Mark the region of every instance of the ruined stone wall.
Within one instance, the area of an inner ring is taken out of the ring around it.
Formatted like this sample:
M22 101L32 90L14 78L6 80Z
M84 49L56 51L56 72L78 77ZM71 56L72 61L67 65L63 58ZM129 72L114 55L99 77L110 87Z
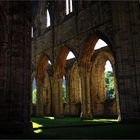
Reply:
M59 51L58 51L60 47L61 49L62 44L65 44L72 50L76 57L78 57L81 49L85 42L91 35L95 33L95 30L98 30L107 35L110 30L111 26L111 21L110 23L111 17L111 7L109 2L102 3L98 2L100 3L96 3L87 8L88 9L83 10L77 14L75 13L69 17L70 16L66 16L65 19L63 17L63 22L60 23L62 24L57 23L54 27L54 30L52 30L53 27L49 28L46 32L34 38L33 38L32 42L33 50L33 58L35 59L34 57L42 53L42 52L47 54L51 61L53 58L52 50L54 44L54 61L56 61L57 56ZM45 25L44 21L40 24ZM100 9L100 15L98 10L98 9ZM55 41L55 44L52 42ZM52 35L53 33L54 35L54 36ZM44 7L39 7L42 8Z
M34 71L36 71L36 67L38 60L39 56L43 53L45 53L53 63L53 71L55 71L55 68L58 62L57 59L60 54L61 46L66 46L73 52L77 59L80 67L80 71L82 94L83 97L82 102L83 103L82 108L86 113L90 114L84 117L91 116L90 97L90 76L89 72L91 56L93 55L94 51L93 52L94 46L99 38L103 39L106 42L113 53L115 60L115 71L118 90L119 96L120 109L122 120L132 119L139 118L140 114L140 97L139 93L140 87L139 88L140 75L139 77L140 70L139 68L140 64L139 62L140 58L139 53L140 55L140 39L140 14L139 3L138 1L120 2L107 2L94 2L90 4L87 3L88 6L82 7L75 2L73 2L76 7L74 7L75 11L71 14L64 17L64 13L61 12L66 10L62 9L61 11L55 4L56 10L59 14L51 15L55 21L52 27L46 30L42 33L37 35L32 41L32 49L33 47L32 57L34 64ZM43 21L39 24L46 25ZM81 10L77 10L78 7ZM60 18L62 20L57 20ZM61 16L58 18L57 16ZM57 11L59 9L60 11Z

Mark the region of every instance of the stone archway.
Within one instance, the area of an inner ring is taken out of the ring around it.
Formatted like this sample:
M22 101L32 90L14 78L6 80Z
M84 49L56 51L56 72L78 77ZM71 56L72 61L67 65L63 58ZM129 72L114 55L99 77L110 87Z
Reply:
M81 81L79 73L79 70L77 62L75 62L72 67L70 74L71 88L72 88L71 91L72 89L72 94L74 95L71 95L75 97L73 99L71 96L71 103L76 105L74 106L75 108L75 114L76 116L80 116L81 110Z
M92 102L90 90L91 86L91 79L90 81L91 74L90 72L92 64L91 60L93 55L94 55L95 51L94 49L97 42L100 38L104 38L106 38L107 41L107 38L102 34L102 37L101 36L101 32L99 35L95 33L95 34L90 37L86 42L82 48L80 55L79 64L80 64L80 68L81 84L82 101L81 111L82 110L81 114L81 118L86 119L92 119L93 117L92 108L91 106ZM110 42L109 39L108 42ZM106 84L104 83L103 83L101 84ZM110 46L110 43L109 44Z
M67 86L67 108L65 109L66 115L71 116L80 116L81 110L81 81L80 77L79 72L78 64L76 60L74 60L74 62L71 67L66 73L67 84L66 88Z
M113 70L114 78L115 76L115 61L112 53L108 47L104 47L94 52L94 54L92 58L91 78L91 106L93 117L104 117L102 118L117 116L119 115L119 106L118 97L118 93L116 85L116 81L115 84L115 92L116 98L113 100L107 100L106 95L106 90L105 73L104 75L106 61L109 60L111 63Z
M52 112L55 117L63 117L64 115L63 105L62 90L62 86L64 71L65 71L64 67L66 63L66 58L68 54L69 51L67 47L62 47L59 52L55 63L54 66L54 70L52 82Z
M80 69L81 85L81 94L82 98L81 113L81 118L84 119L91 119L93 118L91 110L90 87L90 74L91 62L91 58L94 52L94 48L99 38L98 37L95 33L94 35L89 38L84 45L81 51L80 56L79 62L80 64Z
M66 65L68 61L66 59L70 51L68 47L62 46L64 47L61 47L56 59L55 65L54 65L53 82L52 86L53 86L52 90L53 106L53 115L56 117L63 117L64 115L64 107L62 93L63 90L62 89L63 77L65 74L67 82L66 88L67 92L66 90L67 98L68 98L69 98L69 94L68 92L70 91L69 84L70 82L67 81L70 81L66 68ZM69 113L69 108L67 104L65 107L67 111L65 111L68 116ZM66 99L68 100L70 99L68 99Z
M49 77L47 72L48 66L48 57L45 55L44 55L40 57L37 67L36 78L37 94L36 110L36 115L39 116L49 115L51 111L50 112L51 106L51 98L50 93L51 95L50 82ZM49 97L49 102L48 100Z

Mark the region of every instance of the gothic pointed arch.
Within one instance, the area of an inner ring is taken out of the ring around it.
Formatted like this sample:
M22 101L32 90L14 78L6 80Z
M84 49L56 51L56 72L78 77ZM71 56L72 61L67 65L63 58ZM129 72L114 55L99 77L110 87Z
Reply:
M44 54L40 56L37 66L36 78L37 90L37 97L36 114L38 116L44 116L45 114L50 115L51 115L51 85L50 81L51 83L48 73L48 63L49 59L47 55L45 54ZM48 100L49 97L49 102Z
M111 65L112 65L114 77L115 77L115 62L113 54L109 48L108 47L102 48L94 52L94 55L92 57L91 78L91 98L92 112L95 118L97 116L102 116L102 118L105 114L107 116L109 114L113 116L113 115L115 116L119 115L119 110L118 93L116 85L116 81L115 84L114 89L115 94L115 98L112 103L112 105L110 101L110 106L106 107L107 96L106 93L106 84L104 70L105 72L105 65L107 61L110 61ZM110 112L108 111L110 108Z

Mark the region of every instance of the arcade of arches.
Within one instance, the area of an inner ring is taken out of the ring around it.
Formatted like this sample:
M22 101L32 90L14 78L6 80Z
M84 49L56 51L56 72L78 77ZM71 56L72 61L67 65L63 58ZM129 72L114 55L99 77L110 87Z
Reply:
M118 118L122 121L140 121L140 38L140 5L138 1L129 1L125 2L111 1L97 1L67 0L60 1L56 0L52 1L48 0L24 1L20 2L16 1L0 1L0 133L23 133L32 132L31 116L41 116L68 117L76 116L83 119L106 118ZM110 81L106 78L108 74L112 75L112 93L109 95L108 86ZM112 70L106 71L108 62ZM102 45L97 47L98 41L102 41ZM71 53L73 56L69 57Z
M66 60L69 50L67 47L63 46L60 50L58 54L57 60L55 64L54 71L54 75L49 75L49 71L46 67L51 70L52 65L48 65L48 56L41 56L41 62L40 59L37 66L36 79L37 86L36 95L36 99L37 101L33 109L34 115L38 116L42 116L49 115L57 117L72 116L78 116L84 119L90 119L98 117L102 118L113 117L117 117L120 115L119 110L119 102L117 86L115 88L115 99L109 101L108 105L106 105L107 99L106 91L105 74L104 75L106 61L108 60L112 63L113 71L115 71L115 62L114 57L111 51L108 46L95 50L90 45L91 51L91 58L88 60L91 60L89 64L82 62L82 60L74 58ZM63 79L65 77L66 95L64 100L63 93ZM85 53L83 57L89 57L89 55ZM85 52L88 46L85 47ZM114 76L115 78L115 73ZM115 84L116 85L116 81Z

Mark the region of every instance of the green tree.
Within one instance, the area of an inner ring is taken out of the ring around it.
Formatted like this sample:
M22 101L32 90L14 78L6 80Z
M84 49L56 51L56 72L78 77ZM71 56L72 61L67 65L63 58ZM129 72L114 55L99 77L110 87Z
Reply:
M36 90L35 88L32 92L32 103L35 104L36 104Z
M114 77L113 72L109 71L107 72L105 72L105 76L106 86L106 93L107 99L114 99L115 97L114 84Z

